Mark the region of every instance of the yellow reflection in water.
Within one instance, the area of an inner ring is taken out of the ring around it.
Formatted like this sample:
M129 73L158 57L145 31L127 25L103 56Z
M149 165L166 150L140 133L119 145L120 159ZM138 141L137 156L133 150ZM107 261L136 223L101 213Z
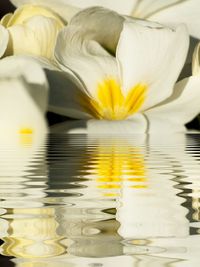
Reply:
M140 148L133 146L127 142L123 139L121 140L118 138L113 138L109 140L109 144L107 145L100 142L96 149L91 156L88 165L92 165L90 164L93 163L93 167L92 174L96 176L97 188L104 190L103 196L114 197L119 195L117 189L122 189L122 183L127 182L128 186L134 188L134 189L147 188L147 175L146 173L144 156L142 153Z
M26 258L40 258L51 257L60 255L65 252L65 248L60 242L62 237L58 235L56 231L58 226L58 224L55 218L55 212L53 208L45 208L40 209L13 209L13 215L14 219L10 220L9 227L7 231L10 234L2 239L6 242L1 246L2 254L6 256L10 256Z

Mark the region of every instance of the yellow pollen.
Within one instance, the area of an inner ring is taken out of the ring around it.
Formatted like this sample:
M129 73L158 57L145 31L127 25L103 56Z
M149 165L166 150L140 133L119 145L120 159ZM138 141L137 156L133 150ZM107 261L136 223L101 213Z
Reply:
M93 117L97 119L114 120L122 120L139 111L145 100L146 96L147 89L147 85L143 83L139 83L130 89L126 95L125 95L121 86L115 79L107 79L98 84L95 99L89 96L82 93L80 96L80 102L85 111Z

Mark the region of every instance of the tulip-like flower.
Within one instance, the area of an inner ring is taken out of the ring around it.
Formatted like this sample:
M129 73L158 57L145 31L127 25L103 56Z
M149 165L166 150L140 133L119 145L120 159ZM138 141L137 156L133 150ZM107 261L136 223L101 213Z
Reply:
M187 26L191 35L195 37L200 38L200 9L199 0L167 0L163 1L155 0L93 0L33 0L10 0L14 5L19 6L29 3L33 3L50 7L54 8L60 15L66 18L66 14L70 17L70 15L76 13L82 8L87 8L93 6L102 6L113 10L126 15L130 15L136 18L140 18L149 20L154 21L165 24L169 26L174 26L180 23L185 23Z
M122 131L141 132L151 132L164 131L185 131L184 125L195 117L200 111L200 78L195 76L190 77L176 83L185 61L188 49L189 39L187 31L182 24L174 30L164 27L159 24L138 20L126 19L111 11L100 8L92 8L81 12L72 19L70 24L59 33L55 51L55 57L61 68L72 72L76 83L75 88L62 88L58 86L56 96L53 104L58 113L77 119L85 119L86 131L98 133L103 131L110 132L118 131L119 127ZM65 107L60 105L65 101Z
M26 5L19 8L12 15L11 13L7 14L1 19L0 24L0 57L4 55L4 56L24 54L32 55L37 56L41 56L49 59L53 59L53 53L55 46L55 44L58 33L64 25L64 23L60 17L52 11L46 8L38 6L32 5Z

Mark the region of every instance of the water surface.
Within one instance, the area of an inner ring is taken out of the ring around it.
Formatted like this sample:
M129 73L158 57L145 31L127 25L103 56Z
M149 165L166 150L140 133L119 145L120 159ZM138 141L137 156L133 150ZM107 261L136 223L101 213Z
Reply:
M185 266L191 267L200 266L200 135L196 134L165 136L93 136L58 134L54 133L39 140L31 140L26 136L9 146L4 141L0 146L0 252L0 266L35 267L55 267L59 266L72 267L83 266L94 267L109 266L144 267L170 266L174 267Z

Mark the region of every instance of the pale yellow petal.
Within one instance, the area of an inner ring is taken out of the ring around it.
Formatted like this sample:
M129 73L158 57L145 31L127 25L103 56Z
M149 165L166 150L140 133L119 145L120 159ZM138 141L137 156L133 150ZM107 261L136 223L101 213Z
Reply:
M23 24L30 18L34 16L43 16L49 18L53 18L61 28L64 24L57 14L56 14L51 10L47 8L41 6L33 5L24 5L16 10L13 15L11 19L9 20L8 27L19 24Z
M55 12L66 22L70 21L73 16L80 11L80 8L75 6L73 2L72 5L71 5L62 0L10 0L14 6L15 5L16 7L20 7L26 4L33 4L38 5L49 8ZM129 1L131 0L126 0ZM118 0L120 1L122 0Z
M8 28L10 34L10 38L9 47L7 51L7 55L13 55L26 54L46 57L47 58L53 58L53 54L56 40L58 32L61 28L60 24L52 18L46 18L42 16L34 16L26 21L23 25L16 25Z

